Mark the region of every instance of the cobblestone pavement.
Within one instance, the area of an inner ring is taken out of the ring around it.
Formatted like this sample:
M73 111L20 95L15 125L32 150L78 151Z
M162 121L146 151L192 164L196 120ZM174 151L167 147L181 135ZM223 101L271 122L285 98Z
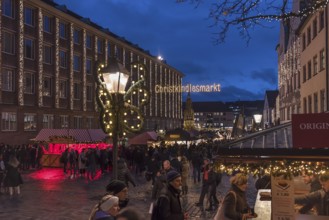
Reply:
M62 169L54 168L44 168L44 169L32 172L23 173L23 177L24 183L21 187L21 194L10 196L7 194L0 194L0 219L19 220L28 219L39 220L48 219L55 220L78 219L87 220L92 208L105 192L105 187L110 180L109 174L102 175L98 175L95 180L89 181L80 177L71 179L69 176L63 174ZM151 199L151 182L147 182L143 176L134 176L138 185L135 187L130 186L129 191L129 196L130 200L129 205L134 207L141 211L144 215L146 220L150 219L149 210ZM182 198L183 207L189 212L191 220L196 219L212 219L216 211L207 212L194 205L198 200L201 187L201 183L194 184L189 178L189 191L188 195ZM217 195L220 200L229 188L228 176L224 176L222 182L219 186ZM248 191L248 199L251 206L255 199L255 191ZM249 181L254 181L251 177Z

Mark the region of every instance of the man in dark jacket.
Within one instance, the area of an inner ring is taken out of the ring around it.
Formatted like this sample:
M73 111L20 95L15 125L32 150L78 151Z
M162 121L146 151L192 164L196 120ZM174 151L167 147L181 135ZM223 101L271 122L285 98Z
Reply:
M322 189L316 191L305 195L295 197L295 203L305 205L316 206L317 208L317 215L320 215L329 216L329 172L325 173L319 177L320 182L322 186Z
M181 174L178 172L173 170L167 173L167 183L166 187L163 188L158 199L157 206L157 216L152 215L152 219L163 220L184 220L188 219L188 214L183 211L180 201L180 188L182 185L181 178Z

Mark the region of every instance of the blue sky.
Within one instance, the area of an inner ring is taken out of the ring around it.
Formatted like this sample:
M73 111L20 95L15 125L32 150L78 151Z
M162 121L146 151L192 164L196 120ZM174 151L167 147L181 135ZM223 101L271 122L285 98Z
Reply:
M209 6L205 3L196 8L191 3L177 4L175 0L66 0L55 0L56 3L66 5L68 9L84 17L89 18L94 22L135 44L148 51L153 55L161 55L168 64L185 74L182 85L189 84L196 85L221 84L221 93L191 93L192 101L230 101L263 99L266 90L277 90L277 55L275 48L279 41L279 22L268 23L268 28L257 28L251 31L252 38L248 45L232 27L224 44L215 45L213 40L216 29L211 27L212 22L208 18Z

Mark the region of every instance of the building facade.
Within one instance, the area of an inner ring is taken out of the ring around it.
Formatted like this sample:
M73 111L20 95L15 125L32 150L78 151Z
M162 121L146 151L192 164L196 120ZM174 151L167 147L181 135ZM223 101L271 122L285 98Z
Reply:
M302 19L298 18L293 18L281 23L280 36L280 42L277 48L278 55L279 105L279 115L278 120L284 123L290 121L292 114L313 113L325 112L328 111L328 70L327 66L328 60L327 56L328 52L328 7L312 13ZM302 10L304 1L298 0L293 0L293 10L297 11Z
M156 128L173 128L180 127L182 123L182 98L180 93L160 93L155 91L156 85L181 86L183 74L156 57L121 37L94 23L89 19L76 14L68 9L63 5L59 5L50 0L0 0L1 7L0 25L1 29L0 56L1 71L0 76L0 103L1 129L0 142L11 144L23 144L35 137L42 128L99 128L99 116L95 99L95 83L94 78L96 61L107 64L109 57L113 56L120 60L131 73L131 78L137 78L130 65L133 62L141 62L147 67L146 84L150 93L150 104L142 109L145 116L144 130L152 130ZM132 99L132 103L138 105L137 101Z

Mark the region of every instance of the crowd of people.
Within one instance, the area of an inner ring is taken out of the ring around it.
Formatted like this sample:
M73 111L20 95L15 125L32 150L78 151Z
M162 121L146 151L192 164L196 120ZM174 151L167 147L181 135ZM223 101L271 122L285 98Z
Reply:
M111 181L106 187L106 193L91 211L90 220L110 219L129 220L139 220L144 218L140 212L129 206L128 190L131 184L134 188L137 184L134 178L145 175L146 179L150 181L152 185L150 196L152 200L152 219L163 220L189 220L188 212L182 208L181 198L189 194L188 180L189 176L194 184L201 184L201 191L196 205L206 211L216 211L214 220L231 219L242 220L257 217L257 213L253 213L246 200L246 193L248 176L238 172L230 178L231 187L221 201L217 197L217 188L221 182L222 174L215 172L212 159L214 149L208 144L193 145L193 143L190 147L174 145L170 146L148 147L137 146L120 148L118 159L118 179ZM20 186L23 182L20 171L28 169L41 169L40 157L43 153L39 146L35 145L12 147L0 144L0 171L1 191L11 195L20 193ZM84 149L80 152L68 148L62 153L60 161L63 165L63 172L72 177L82 177L93 180L97 172L104 174L110 172L112 164L112 151L108 149ZM329 173L318 176L304 172L302 176L305 184L310 184L310 194L295 197L295 202L302 205L298 213L308 213L324 215L329 215ZM270 176L264 174L259 176L255 184L256 189L272 188Z

